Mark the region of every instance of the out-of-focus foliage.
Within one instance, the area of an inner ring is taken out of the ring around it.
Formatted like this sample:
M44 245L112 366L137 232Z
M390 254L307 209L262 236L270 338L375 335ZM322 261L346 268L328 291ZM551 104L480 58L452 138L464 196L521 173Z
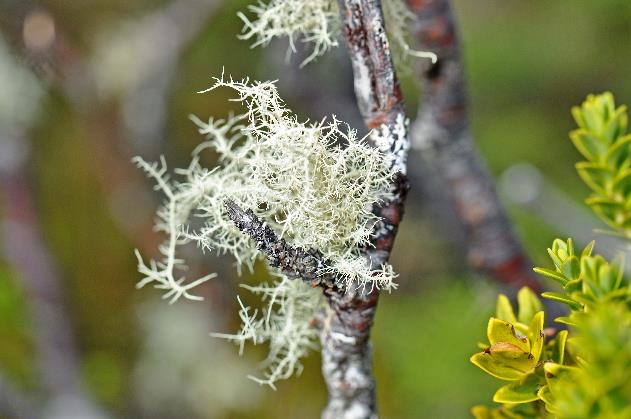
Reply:
M6 360L6 371L7 375L24 384L33 385L33 366L30 360L33 356L32 337L28 331L28 317L26 311L23 291L12 274L5 266L0 265L0 320L0 341L13 343L9 345L0 345L0 359Z
M481 405L473 408L472 412L476 418L538 418L550 415L560 418L603 417L631 418L631 287L624 274L621 260L608 261L600 255L592 255L594 242L589 243L580 253L575 251L572 240L563 241L556 239L548 250L555 269L535 268L537 272L561 285L564 292L543 292L542 297L566 304L570 310L570 315L555 320L571 326L570 332L563 330L547 341L542 358L539 347L532 345L532 323L525 335L522 315L516 318L506 297L499 296L496 315L505 321L491 319L488 332L491 346L470 358L473 363L488 373L511 383L499 389L492 400L504 404L495 410ZM629 164L629 138L623 135L626 130L625 108L615 108L612 95L606 93L598 96L589 96L581 108L574 108L573 113L580 129L572 132L571 137L576 146L590 162L577 165L579 172L584 180L596 193L588 202L596 212L621 234L628 238L625 216L625 202L631 199L631 190L622 186L626 168ZM520 314L524 307L542 307L533 295L527 298L520 296ZM602 210L605 199L621 204L610 212ZM541 322L540 338L542 343L545 336ZM519 295L533 294L523 289Z
M568 350L575 363L545 363L545 369L548 385L542 388L539 394L549 412L561 418L602 417L631 418L631 312L627 301L592 304L587 305L590 311L586 313L573 312L572 316L574 324L573 338L569 341Z

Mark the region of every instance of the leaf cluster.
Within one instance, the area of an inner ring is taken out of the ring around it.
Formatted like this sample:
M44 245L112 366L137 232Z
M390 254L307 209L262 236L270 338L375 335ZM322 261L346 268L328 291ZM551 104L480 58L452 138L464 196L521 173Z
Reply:
M627 238L631 238L631 134L627 134L628 118L626 106L615 107L613 95L609 92L598 95L589 95L581 106L577 106L572 109L572 114L579 128L569 134L574 145L586 160L575 164L581 178L592 190L592 194L587 198L586 202L598 216L617 232Z
M563 287L564 292L546 292L542 294L543 297L568 305L571 309L580 311L590 304L603 304L614 301L627 301L631 293L628 280L624 278L623 259L619 257L609 262L599 255L591 255L595 243L593 241L586 246L579 255L575 253L573 243L571 239L564 241L556 239L548 252L555 266L554 270L540 267L534 268L536 272L557 282ZM556 318L559 323L573 324L569 317Z
M538 316L544 317L539 300L525 288L518 294L519 314L515 316L508 298L502 295L498 298L496 318L490 320L487 332L491 345L470 358L472 362L486 372L509 383L496 392L493 400L503 405L494 409L483 406L475 406L471 411L476 418L584 418L588 417L631 418L631 286L625 277L621 257L609 261L599 255L593 255L594 242L589 243L582 251L577 252L571 239L565 241L557 239L548 250L554 268L534 268L536 272L552 280L562 287L562 292L544 292L542 297L568 305L570 314L555 320L571 327L556 333L541 333L542 338L549 337L540 350L534 332L539 326ZM571 133L572 141L588 161L577 164L579 175L593 189L593 194L587 201L594 211L621 235L630 239L631 168L630 136L626 135L627 121L626 107L616 108L611 93L589 96L582 106L572 109L579 128Z
M497 390L493 397L494 402L504 404L499 409L490 409L484 406L473 407L472 412L476 418L494 418L537 417L544 409L540 398L547 390L546 374L545 367L552 363L561 365L564 361L567 331L561 331L552 339L545 343L544 318L541 302L529 288L525 287L518 292L518 314L516 315L508 298L504 294L498 297L495 317L490 318L487 330L487 334L490 346L482 345L483 351L472 356L470 361L487 373L508 383Z

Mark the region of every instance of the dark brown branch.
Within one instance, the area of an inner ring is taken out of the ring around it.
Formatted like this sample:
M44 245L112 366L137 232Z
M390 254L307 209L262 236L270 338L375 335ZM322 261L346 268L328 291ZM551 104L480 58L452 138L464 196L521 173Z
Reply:
M300 278L314 286L320 285L324 288L337 289L333 275L322 273L329 264L319 251L290 246L284 239L280 239L273 230L257 217L251 209L243 210L234 201L227 199L224 204L229 217L241 231L255 241L257 249L265 254L271 266L280 268L283 273L294 278Z
M448 0L408 0L408 5L416 16L413 31L417 49L436 53L439 58L438 63L423 62L421 76L423 99L419 109L419 114L411 129L413 147L420 151L425 164L434 176L426 181L438 182L440 188L432 188L441 193L450 194L449 198L466 231L469 264L473 267L489 273L501 281L516 286L528 285L536 291L540 287L532 271L532 265L522 246L498 197L493 180L475 147L468 121L467 108L467 97L463 63L460 51L455 19Z

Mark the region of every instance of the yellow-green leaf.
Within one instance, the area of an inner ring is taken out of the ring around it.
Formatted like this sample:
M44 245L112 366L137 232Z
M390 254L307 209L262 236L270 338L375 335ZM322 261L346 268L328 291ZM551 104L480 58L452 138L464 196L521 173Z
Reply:
M493 401L499 403L525 403L537 400L538 398L538 392L541 386L539 378L534 374L530 374L518 382L514 382L506 385L497 390L493 397Z
M557 271L545 268L536 267L532 269L537 273L539 274L550 278L556 281L562 285L565 285L568 281L568 279L561 273L557 272Z
M545 385L539 389L537 396L540 399L546 404L546 408L550 413L554 413L553 408L555 400L551 392L550 391L549 385Z
M497 343L508 343L513 345L525 352L529 352L529 343L526 336L520 335L516 330L513 324L506 321L494 318L490 318L487 329L487 334L490 344L493 345Z
M631 156L631 135L628 135L617 140L610 148L608 152L607 159L607 164L615 167L620 170L628 168L629 163L629 159Z
M581 154L589 161L599 161L600 157L606 153L607 149L606 145L598 137L583 129L578 129L570 133L570 137L574 145Z
M518 313L518 319L520 323L529 324L532 319L536 313L542 310L542 306L541 303L534 292L528 287L522 287L519 291L517 295L518 304L519 308Z
M563 364L565 356L565 349L567 340L568 332L567 330L561 330L555 338L555 344L552 353L552 357L555 362L559 364Z
M520 379L532 371L536 363L531 354L525 352L513 345L506 343L498 343L483 352L475 354L469 359L472 363L491 375L503 380L512 381Z
M579 368L571 366L563 365L551 362L544 363L545 376L548 381L554 380L567 375L580 373L581 370Z
M496 305L496 315L498 319L503 320L510 323L515 323L517 320L514 313L511 303L507 296L501 293L498 297Z
M576 168L582 180L592 189L600 193L604 193L610 188L613 181L613 175L608 167L596 163L586 162L580 162L576 164Z
M617 175L614 182L613 187L616 192L622 194L622 196L627 196L631 190L631 169L626 169Z
M628 122L626 110L626 106L620 106L615 112L604 128L602 133L602 137L609 144L613 143L619 136L624 135Z
M571 318L566 316L561 316L563 317L559 317L555 318L555 322L556 322L573 326L576 326L576 322L574 322Z
M583 306L580 303L574 300L566 294L553 292L542 292L542 297L555 301L557 301L569 305L573 309L579 309Z
M479 405L479 406L472 407L471 412L475 419L493 419L492 411L488 407Z
M535 363L538 362L541 355L544 341L543 327L544 323L544 311L540 311L535 314L530 323L528 331L528 338L530 342L530 352L535 359Z

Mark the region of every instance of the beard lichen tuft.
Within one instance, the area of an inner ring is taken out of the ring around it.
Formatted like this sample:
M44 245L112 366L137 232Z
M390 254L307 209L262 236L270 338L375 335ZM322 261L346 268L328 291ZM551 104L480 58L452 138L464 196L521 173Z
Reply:
M239 345L240 353L243 353L245 343L259 344L267 342L269 346L268 355L262 364L265 371L262 378L251 375L248 377L258 383L268 385L273 388L276 381L289 378L303 370L301 359L311 351L318 348L319 331L314 325L315 316L324 314L328 307L322 293L303 282L291 279L281 274L274 274L278 278L271 284L263 283L256 286L241 285L246 289L260 296L264 303L264 308L260 311L244 305L239 297L238 301L241 308L239 313L242 323L241 330L236 334L213 333L212 336L231 340Z
M194 149L189 167L174 170L172 179L164 162L150 164L138 157L133 160L156 182L156 188L164 193L165 201L158 211L156 229L165 233L168 238L160 248L163 259L146 263L138 252L138 269L144 276L137 286L153 285L165 291L164 297L173 302L180 298L201 299L192 293L192 288L212 278L215 273L192 281L177 275L185 269L185 262L178 257L179 246L193 242L204 250L234 255L239 273L243 266L252 271L255 260L265 258L250 238L239 230L228 216L224 203L229 200L251 211L279 236L292 246L317 250L331 263L323 274L335 274L342 289L362 287L391 289L395 275L390 265L371 267L361 251L371 245L370 240L377 218L372 212L373 206L389 198L389 188L394 172L389 168L387 156L358 137L356 131L334 117L316 122L300 121L284 104L273 82L258 82L227 80L222 75L205 93L220 88L231 88L237 93L236 101L243 105L245 113L205 122L195 117L190 117L207 138ZM270 384L281 378L286 378L299 368L299 358L316 345L317 333L307 325L315 313L327 308L320 290L311 288L298 280L291 280L282 276L274 285L261 285L250 289L268 299L268 310L264 320L254 320L246 306L242 310L243 328L237 336L225 335L242 343L247 339L257 344L267 340L270 344L269 369L265 379L258 381ZM209 169L201 164L205 152L217 157L217 165Z
M327 52L330 48L338 46L338 39L341 33L340 22L340 14L337 0L270 0L266 2L260 1L253 5L248 6L248 11L252 14L252 18L241 12L237 14L244 24L240 38L246 40L254 40L252 47L266 46L275 38L287 37L289 41L289 51L296 52L295 42L299 41L312 46L311 54L300 64L305 65ZM434 53L414 50L409 46L409 28L414 16L403 0L384 0L382 4L385 23L389 38L391 42L396 62L403 64L404 69L408 57L429 58L434 62L438 59Z

